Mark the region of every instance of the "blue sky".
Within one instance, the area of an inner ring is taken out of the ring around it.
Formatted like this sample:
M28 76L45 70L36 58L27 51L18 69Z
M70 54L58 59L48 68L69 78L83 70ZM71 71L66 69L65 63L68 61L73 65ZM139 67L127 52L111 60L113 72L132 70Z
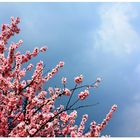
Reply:
M0 3L0 23L9 23L10 16L19 16L21 19L20 28L21 26L21 33L10 40L10 41L18 41L19 39L23 39L24 43L21 49L23 53L27 50L33 50L34 47L40 47L44 45L47 45L49 49L45 54L39 56L31 62L35 63L42 59L49 69L53 68L60 60L65 60L65 66L56 77L49 82L47 86L51 85L54 86L61 86L61 77L66 76L68 79L68 87L74 87L73 77L83 73L84 77L84 83L92 83L99 75L103 79L100 87L90 93L90 97L82 103L87 104L99 102L100 104L94 107L81 110L78 111L79 117L76 123L80 122L80 118L83 113L89 114L89 118L88 125L92 120L96 120L99 124L114 103L118 105L118 110L114 114L112 119L103 132L103 134L109 134L112 136L140 136L140 94L140 27L139 29L140 21L140 3ZM61 99L57 103L65 103L65 100Z

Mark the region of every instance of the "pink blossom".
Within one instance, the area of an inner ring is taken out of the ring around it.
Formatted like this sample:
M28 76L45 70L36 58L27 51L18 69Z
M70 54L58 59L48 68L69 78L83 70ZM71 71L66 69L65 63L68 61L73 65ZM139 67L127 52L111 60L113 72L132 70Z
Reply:
M44 47L40 48L41 53L42 52L45 52L47 49L47 47Z
M87 90L83 91L78 94L78 98L81 100L84 100L88 95L89 97L89 92L90 91Z
M74 80L76 84L81 84L79 83L83 82L83 75L82 75L75 77L75 79Z
M33 64L29 64L27 68L28 72L29 70L30 72L33 67Z
M68 79L63 77L62 80L62 84L64 84L65 85L67 80Z
M29 132L31 135L35 133L37 130L33 128L33 130L32 128Z
M63 67L64 66L64 62L62 61L59 62L59 67Z
M99 77L98 76L94 85L94 88L97 88L99 85L101 81L101 78Z
M71 92L69 89L65 88L63 91L66 96L70 96Z
M64 62L62 61L60 61L58 65L55 65L57 66L53 69L52 70L52 71L48 73L46 77L45 78L47 82L49 80L58 72L59 68L60 68L64 66Z
M71 132L70 136L73 137L77 137L77 135L75 131L71 131Z
M39 48L35 48L32 53L32 54L34 57L38 55L39 52Z
M38 96L38 98L42 98L40 99L44 98L46 98L44 97L48 94L47 93L46 91L41 91Z
M88 118L88 115L86 114L84 115L83 116L82 120L78 129L78 135L77 133L78 137L82 136L85 128L85 124Z
M77 111L75 109L74 111L70 113L69 118L71 119L75 119L77 116Z

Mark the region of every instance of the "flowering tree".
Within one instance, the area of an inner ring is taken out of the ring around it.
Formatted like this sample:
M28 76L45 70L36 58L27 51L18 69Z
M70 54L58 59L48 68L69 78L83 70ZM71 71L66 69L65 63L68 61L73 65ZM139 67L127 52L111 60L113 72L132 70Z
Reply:
M91 123L87 132L84 130L86 122L88 118L87 114L83 115L81 122L79 126L75 125L75 120L77 116L77 110L84 107L88 107L93 105L76 106L78 102L84 100L89 94L90 88L97 88L100 82L101 82L101 78L97 78L97 80L92 84L82 85L83 80L83 76L81 75L74 78L75 87L71 89L67 88L67 82L66 78L62 78L63 88L57 88L49 87L47 91L42 88L43 84L47 82L64 66L64 62L60 61L54 68L45 75L43 73L44 65L42 61L37 63L34 71L32 76L30 80L25 80L26 72L31 71L34 66L33 64L29 64L26 68L23 68L24 64L29 62L32 58L37 56L39 52L44 52L48 49L45 46L40 49L36 48L31 52L27 51L23 54L17 50L23 42L22 40L16 43L11 43L8 50L7 43L10 38L16 34L20 33L20 30L17 25L20 21L19 17L15 18L11 17L11 24L2 24L2 31L0 35L0 136L5 137L43 137L58 137L62 136L79 137L99 137L101 132L107 124L112 117L112 113L116 110L117 106L115 105L112 106L110 111L105 118L101 124L96 124L95 120ZM55 108L55 103L57 99L63 96L68 96L68 101L65 106L61 105ZM81 92L77 96L77 100L73 103L71 103L71 99L74 93L77 89L81 89Z

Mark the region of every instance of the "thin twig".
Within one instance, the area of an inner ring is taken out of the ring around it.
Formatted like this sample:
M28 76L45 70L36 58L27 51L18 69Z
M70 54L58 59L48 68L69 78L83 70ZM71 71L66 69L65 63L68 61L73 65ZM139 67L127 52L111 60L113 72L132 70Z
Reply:
M76 110L87 107L95 106L99 104L98 102L94 104L81 106L70 109L68 110Z
M78 98L69 108L73 107L80 99Z
M75 90L76 90L77 84L76 84L74 89L73 89L69 99L67 103L66 108L67 109L70 102Z

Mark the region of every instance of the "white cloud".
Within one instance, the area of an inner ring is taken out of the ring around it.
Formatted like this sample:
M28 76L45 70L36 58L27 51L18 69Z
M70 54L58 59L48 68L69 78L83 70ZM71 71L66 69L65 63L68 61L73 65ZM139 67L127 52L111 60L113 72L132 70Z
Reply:
M135 8L130 4L124 4L114 3L116 4L106 5L104 4L100 7L99 12L100 24L98 29L95 34L94 38L95 40L95 47L100 48L105 51L108 51L115 54L129 54L139 46L140 46L140 37L138 33L136 32L131 23L132 19L136 18L137 16L137 12Z

